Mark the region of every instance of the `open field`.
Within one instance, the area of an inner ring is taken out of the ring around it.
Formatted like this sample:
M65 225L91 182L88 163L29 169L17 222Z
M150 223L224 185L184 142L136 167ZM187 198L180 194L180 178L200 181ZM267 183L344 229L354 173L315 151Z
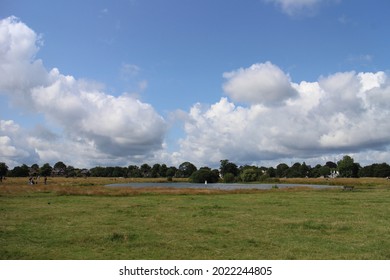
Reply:
M286 179L281 182L350 185L355 185L355 191L343 191L339 189L315 190L307 188L287 189L229 191L218 191L179 189L155 189L105 188L104 184L126 182L131 179L95 178L82 179L49 178L48 185L27 185L27 178L7 178L0 186L0 259L390 259L390 182L384 179L367 178L355 179Z

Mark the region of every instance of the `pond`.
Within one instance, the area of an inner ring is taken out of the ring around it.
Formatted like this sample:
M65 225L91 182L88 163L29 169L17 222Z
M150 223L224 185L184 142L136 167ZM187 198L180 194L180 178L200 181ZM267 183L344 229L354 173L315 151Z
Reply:
M198 183L180 183L174 182L160 183L146 182L144 183L126 183L110 184L105 187L122 187L143 188L147 187L160 188L187 188L200 189L223 190L251 189L263 189L261 190L276 188L282 188L308 187L317 189L332 188L340 188L340 186L323 185L301 184L284 184L280 183L262 184L247 184L231 183L227 184L223 183L204 184Z

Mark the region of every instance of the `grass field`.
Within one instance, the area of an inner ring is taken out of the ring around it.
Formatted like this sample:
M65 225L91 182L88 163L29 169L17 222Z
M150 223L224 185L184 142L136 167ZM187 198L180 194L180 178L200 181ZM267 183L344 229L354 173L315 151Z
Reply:
M0 185L0 259L198 259L364 259L369 260L390 259L390 182L383 179L334 179L326 181L322 179L304 179L304 183L318 183L355 186L355 191L343 191L339 189L317 190L307 188L235 191L231 192L181 189L155 189L105 188L104 184L129 181L129 179L94 178L82 179L49 178L48 185L27 185L27 178L9 178ZM303 180L286 179L285 182L296 183Z

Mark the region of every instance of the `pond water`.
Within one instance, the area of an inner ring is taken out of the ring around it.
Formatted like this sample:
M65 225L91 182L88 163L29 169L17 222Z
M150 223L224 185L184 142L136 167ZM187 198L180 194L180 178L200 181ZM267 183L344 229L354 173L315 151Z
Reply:
M126 183L110 184L105 187L122 187L143 188L147 187L160 188L182 188L205 189L227 190L248 189L271 189L275 186L279 188L305 187L320 189L329 188L339 188L340 186L323 185L301 184L283 184L279 183L263 184L245 184L231 183L227 184L223 183L204 184L196 183L179 183L175 182L159 183L149 183Z

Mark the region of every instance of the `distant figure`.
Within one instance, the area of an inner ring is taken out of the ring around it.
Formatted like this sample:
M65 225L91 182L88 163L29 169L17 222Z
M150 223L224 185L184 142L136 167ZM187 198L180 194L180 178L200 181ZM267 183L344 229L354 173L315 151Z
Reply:
M34 177L30 177L29 179L29 183L30 185L34 185L35 183L34 179L32 178Z
M2 183L3 177L1 174L0 179L0 183Z
M44 183L46 186L47 182L47 177L45 175L44 179Z

